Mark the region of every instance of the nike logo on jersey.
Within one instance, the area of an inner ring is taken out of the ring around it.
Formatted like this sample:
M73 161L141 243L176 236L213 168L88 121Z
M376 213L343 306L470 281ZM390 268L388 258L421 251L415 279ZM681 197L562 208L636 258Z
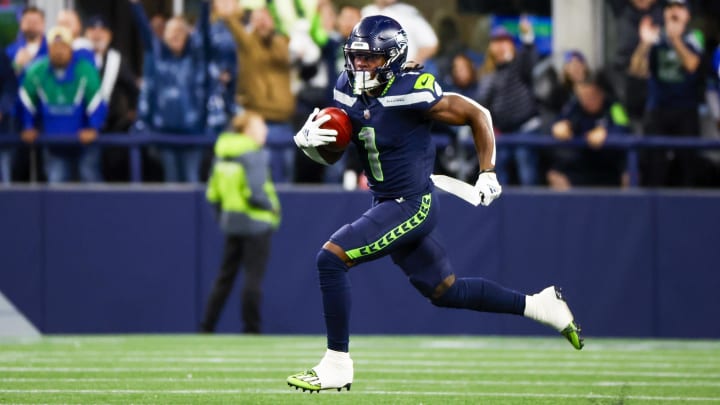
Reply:
M434 92L434 85L435 79L432 74L428 73L424 73L418 77L413 88L418 90L427 89Z

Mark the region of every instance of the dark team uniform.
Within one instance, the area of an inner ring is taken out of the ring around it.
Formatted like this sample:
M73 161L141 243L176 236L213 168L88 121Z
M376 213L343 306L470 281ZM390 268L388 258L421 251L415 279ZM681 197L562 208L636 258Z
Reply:
M432 172L435 154L430 132L431 121L425 113L442 98L442 90L431 74L416 71L398 74L379 97L353 94L346 72L339 77L334 93L335 104L347 112L353 125L353 141L357 148L374 197L372 208L351 224L344 225L329 239L344 249L349 258L357 263L375 259L389 254L410 278L412 283L427 297L452 271L443 250L431 235L436 223L437 203L429 176Z
M352 139L363 158L362 163L374 196L378 198L389 198L410 197L431 191L430 175L432 171L435 154L431 139L430 128L431 121L425 116L426 112L442 98L442 90L431 74L414 71L399 74L380 97L357 96L352 94L352 89L348 81L347 72L340 75L333 95L337 105L348 113L352 121L354 134Z
M434 106L445 115L472 120L470 105L446 103L437 105L444 96L433 75L419 71L403 71L407 56L407 36L399 23L391 18L377 15L363 18L353 29L344 48L347 70L340 75L334 90L334 103L348 113L353 127L353 141L357 148L374 197L372 207L354 222L342 226L318 252L316 258L327 336L327 351L320 363L313 368L288 377L287 384L311 392L328 389L349 389L353 381L353 362L349 355L351 289L348 271L352 264L361 263L388 255L401 268L415 288L436 306L523 315L526 309L526 296L480 277L455 277L446 253L434 235L438 208L430 177L434 161L434 148L431 141L429 112ZM548 287L536 296L527 297L530 303L528 316L557 327L577 349L582 347L572 315L554 287ZM328 138L311 123L316 111L294 139L299 147L314 161L322 160L314 145L323 144ZM496 198L501 190L491 172L477 180L489 189L493 182L497 187ZM383 85L380 95L370 97L367 93L368 89L374 94L380 90Z

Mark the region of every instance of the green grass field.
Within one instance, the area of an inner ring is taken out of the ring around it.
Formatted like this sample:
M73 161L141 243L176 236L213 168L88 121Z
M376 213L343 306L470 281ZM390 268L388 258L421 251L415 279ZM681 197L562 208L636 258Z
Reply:
M561 338L441 337L355 336L351 344L355 367L355 381L350 392L324 391L316 395L296 391L285 384L287 375L315 365L324 352L324 338L317 336L239 336L171 335L150 336L48 337L36 343L0 343L0 403L45 404L54 403L193 404L551 404L720 403L720 341L632 340L589 339L584 351L575 351Z

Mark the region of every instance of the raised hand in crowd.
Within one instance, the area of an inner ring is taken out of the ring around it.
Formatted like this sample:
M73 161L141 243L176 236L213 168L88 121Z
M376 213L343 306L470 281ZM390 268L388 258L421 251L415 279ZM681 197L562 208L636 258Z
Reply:
M660 32L660 27L654 24L651 16L646 16L641 19L639 26L639 34L641 42L645 44L650 45L655 44L659 40Z
M215 13L218 17L229 17L237 14L240 10L238 2L235 0L213 0L213 9Z

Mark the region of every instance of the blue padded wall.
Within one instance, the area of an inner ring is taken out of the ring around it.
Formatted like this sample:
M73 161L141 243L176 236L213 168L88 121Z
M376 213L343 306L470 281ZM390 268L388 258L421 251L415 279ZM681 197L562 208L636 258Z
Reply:
M720 193L588 191L565 193L509 190L489 208L475 208L447 194L439 195L441 221L437 230L458 276L485 277L523 292L535 292L552 283L563 287L577 317L589 336L720 337L720 312L715 293L720 289L718 234L720 227ZM7 189L0 191L0 288L44 333L194 332L202 316L204 305L219 267L223 239L200 188L60 188ZM322 310L315 265L317 251L337 228L361 215L371 204L367 192L342 192L295 189L280 192L284 220L273 238L272 254L264 283L263 328L268 333L324 333ZM550 330L519 317L435 308L410 285L402 272L386 258L352 268L350 276L353 287L352 331L356 333L553 334ZM219 332L242 331L239 312L242 272L218 325Z

